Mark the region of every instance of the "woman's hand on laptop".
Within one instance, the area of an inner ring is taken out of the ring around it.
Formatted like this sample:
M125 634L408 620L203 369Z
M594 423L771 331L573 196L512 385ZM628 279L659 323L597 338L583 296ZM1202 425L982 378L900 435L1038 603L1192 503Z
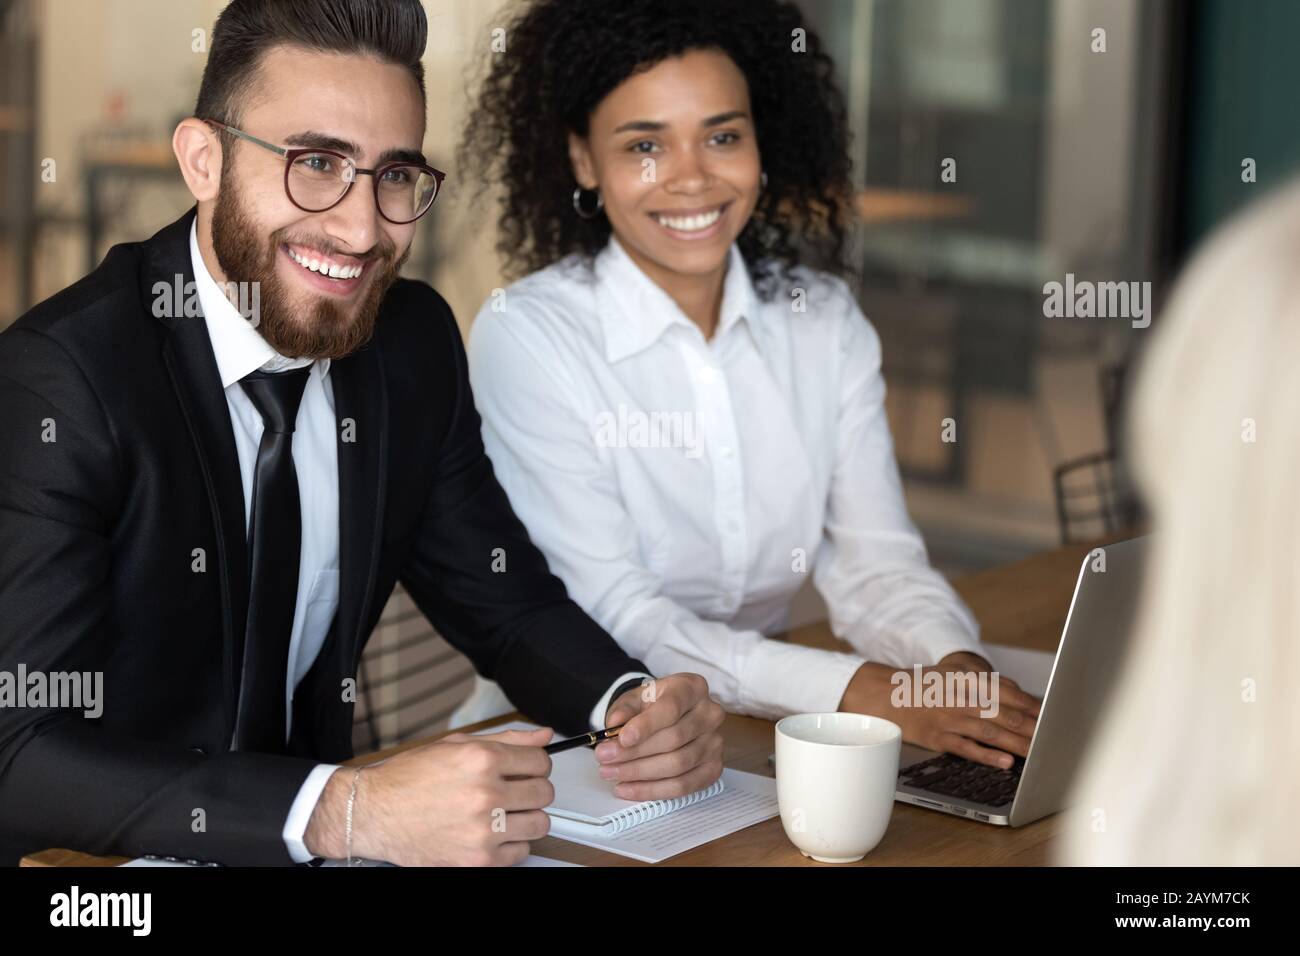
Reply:
M977 655L961 651L947 656L935 665L921 668L921 685L915 687L915 670L867 662L852 677L840 705L840 710L877 715L899 724L906 742L932 750L949 752L982 764L1004 768L1012 766L1012 755L1027 756L1040 708L1040 701L1020 688L1012 679L999 675L996 685L992 683L992 665ZM959 699L948 700L949 690L960 690ZM969 675L963 681L949 680L947 675ZM932 691L938 690L940 700L935 706ZM925 675L938 673L939 681Z
M606 727L625 725L617 738L600 743L595 750L602 778L615 782L614 793L620 798L638 801L679 797L707 787L722 774L723 742L720 728L726 712L709 697L707 681L697 674L680 673L646 682L642 687L631 689L612 702L607 712Z

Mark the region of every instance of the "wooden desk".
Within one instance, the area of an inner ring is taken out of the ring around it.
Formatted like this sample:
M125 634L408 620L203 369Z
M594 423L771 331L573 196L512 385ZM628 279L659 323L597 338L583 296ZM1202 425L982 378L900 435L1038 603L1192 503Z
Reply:
M1059 641L1080 563L1092 545L1078 545L1047 552L1010 565L963 577L954 583L981 623L984 641L1054 652ZM988 825L896 802L890 824L882 842L857 865L878 866L921 865L1049 865L1050 845L1060 818L1051 817L1018 829ZM803 856L787 839L777 817L664 861L660 866L825 866ZM726 766L765 775L773 773L766 760L774 750L774 724L770 721L730 715L724 724ZM575 863L605 866L643 866L640 862L546 836L532 845L536 854ZM58 848L24 857L23 866L113 866L126 861L120 857L97 857ZM813 646L830 647L837 645L825 623L794 629L788 639ZM363 764L427 741L416 741L353 760L351 764ZM516 713L461 729L477 730L520 717Z

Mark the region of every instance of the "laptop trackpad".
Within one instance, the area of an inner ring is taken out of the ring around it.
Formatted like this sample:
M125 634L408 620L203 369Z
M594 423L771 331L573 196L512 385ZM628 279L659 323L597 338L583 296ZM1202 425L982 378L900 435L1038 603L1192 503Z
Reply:
M900 754L900 770L921 762L940 756L940 752L930 750L903 742Z

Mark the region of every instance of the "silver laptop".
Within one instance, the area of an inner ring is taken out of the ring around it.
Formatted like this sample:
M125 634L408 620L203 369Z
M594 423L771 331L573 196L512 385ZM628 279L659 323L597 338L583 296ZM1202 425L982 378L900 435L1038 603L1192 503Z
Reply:
M1105 572L1092 570L1096 558L1091 552L1082 562L1064 629L1045 692L1027 758L1016 757L1014 767L1004 770L904 743L896 800L993 824L1020 826L1062 809L1076 769L1121 663L1137 608L1147 536L1105 546Z

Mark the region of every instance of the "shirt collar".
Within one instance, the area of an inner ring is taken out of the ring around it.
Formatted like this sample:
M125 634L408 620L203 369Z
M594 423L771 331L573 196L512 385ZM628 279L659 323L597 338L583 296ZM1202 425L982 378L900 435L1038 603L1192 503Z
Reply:
M197 217L190 230L190 252L197 291L224 390L256 370L276 372L313 365L315 361L307 357L291 358L276 352L254 327L227 298L206 267L197 242ZM319 376L324 377L329 371L330 359L320 359Z
M695 327L667 292L642 271L613 234L606 246L597 256L594 264L600 319L604 336L606 360L612 363L646 349L653 344L673 325ZM730 248L718 326L714 334L715 340L742 318L752 323L756 321L758 302L744 259L734 242Z

